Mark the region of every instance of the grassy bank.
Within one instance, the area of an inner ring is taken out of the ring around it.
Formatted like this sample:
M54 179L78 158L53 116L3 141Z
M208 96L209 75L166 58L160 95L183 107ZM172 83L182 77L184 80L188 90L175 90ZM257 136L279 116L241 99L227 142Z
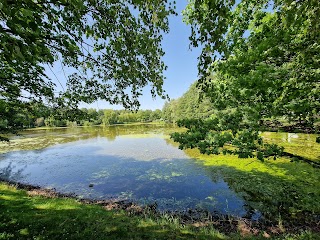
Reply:
M61 198L48 198L41 196L31 196L27 191L18 189L5 183L0 183L0 239L188 239L192 238L201 239L216 238L222 240L225 236L210 228L200 229L179 225L177 221L171 218L154 219L145 215L139 216L132 216L128 212L117 210L108 211L99 206L80 203L73 199Z
M156 218L151 213L147 214L133 215L130 212L122 210L107 210L100 206L81 203L74 199L66 198L50 198L39 195L35 195L32 191L20 190L13 186L6 183L0 182L0 239L240 239L244 238L249 239L262 239L266 238L279 239L316 239L319 237L316 233L304 232L293 234L284 234L272 236L265 232L262 232L256 235L249 234L243 229L238 228L237 232L226 234L220 233L212 227L208 226L204 227L200 227L195 225L183 225L179 223L178 219L165 215Z

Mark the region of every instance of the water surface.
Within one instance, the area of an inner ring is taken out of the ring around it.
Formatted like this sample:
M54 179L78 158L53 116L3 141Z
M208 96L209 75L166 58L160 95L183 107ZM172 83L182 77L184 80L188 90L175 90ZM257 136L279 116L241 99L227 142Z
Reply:
M83 198L104 199L113 198L133 201L143 204L157 203L159 210L173 211L171 210L183 211L190 209L198 209L218 212L222 214L242 215L246 214L245 202L240 195L231 190L226 182L217 175L213 178L203 166L180 150L169 141L166 133L168 129L150 126L141 127L133 126L115 126L107 128L91 128L91 130L78 128L73 130L67 129L55 131L32 131L27 134L31 141L43 136L69 139L72 142L62 143L38 150L14 151L0 155L0 172L5 179L52 188L65 193L73 193Z
M27 131L21 136L15 137L8 146L4 143L0 143L0 177L10 180L51 188L64 193L73 193L81 198L104 199L116 199L132 201L142 204L148 204L157 203L159 211L187 211L191 209L205 210L215 213L249 217L255 219L268 215L271 217L279 215L279 209L291 219L294 212L300 212L304 209L310 212L318 212L319 204L309 196L317 196L316 186L319 182L319 171L302 163L291 163L287 160L271 161L262 163L257 160L247 159L240 160L235 157L219 156L202 156L192 150L184 151L178 149L177 145L170 140L168 134L179 129L162 125L134 125L132 126L122 126L56 129ZM320 153L320 148L315 143L315 135L283 133L262 133L265 140L282 145L290 152L318 160ZM300 175L305 173L307 177Z

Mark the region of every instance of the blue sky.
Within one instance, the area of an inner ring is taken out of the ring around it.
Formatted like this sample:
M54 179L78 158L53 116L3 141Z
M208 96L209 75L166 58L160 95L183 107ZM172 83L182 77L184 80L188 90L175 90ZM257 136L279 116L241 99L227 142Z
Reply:
M168 66L168 70L164 73L167 78L164 84L164 88L167 92L171 98L176 98L180 97L183 93L187 91L190 86L197 78L198 71L197 70L197 58L200 54L200 49L189 49L189 43L190 45L189 37L191 33L191 28L184 23L183 24L181 12L185 8L187 4L187 0L178 0L177 3L177 11L179 16L175 17L171 17L169 21L170 25L170 33L164 37L163 47L166 53L164 60ZM159 100L154 106L162 107L164 101ZM158 102L162 104L158 105Z
M186 92L190 86L197 78L197 58L200 53L200 49L189 49L189 38L191 31L191 27L182 22L182 10L186 7L188 0L178 0L176 4L177 9L176 10L179 15L170 17L169 21L170 29L170 33L164 36L163 44L163 48L166 54L163 59L168 67L168 69L164 74L166 77L163 88L171 99L176 99ZM146 87L143 92L143 96L141 96L140 101L141 105L140 109L162 109L163 105L165 101L158 97L155 99L151 98L150 87ZM107 108L118 109L122 109L123 106L111 105L104 101L99 101L92 104L81 104L80 107L103 109ZM52 71L47 68L48 75L55 79L57 78L65 80L64 73L58 63L54 68L55 75L53 75Z

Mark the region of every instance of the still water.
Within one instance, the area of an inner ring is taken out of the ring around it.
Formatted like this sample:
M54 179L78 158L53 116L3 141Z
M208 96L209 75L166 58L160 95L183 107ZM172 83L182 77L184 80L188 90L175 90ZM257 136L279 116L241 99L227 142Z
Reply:
M203 165L198 164L196 160L189 157L169 140L167 133L167 128L151 126L115 126L107 128L91 128L90 130L82 128L53 130L49 131L32 131L23 137L29 137L29 141L36 141L37 137L46 137L51 140L65 137L72 142L61 143L38 150L14 151L0 155L0 172L3 178L21 182L55 189L60 192L67 193L74 193L81 198L104 199L113 198L132 201L142 204L148 204L156 202L160 211L184 211L188 209L198 209L227 214L243 216L247 212L244 200L229 188L227 183L218 176L212 177Z
M0 177L5 179L50 188L54 188L61 193L74 193L80 198L103 199L115 199L133 201L140 204L152 204L156 202L159 211L186 211L190 209L204 210L221 214L229 214L235 216L244 216L256 219L261 216L260 212L252 208L241 191L235 192L225 181L228 177L202 164L197 160L183 151L178 149L177 145L170 140L168 134L177 130L171 127L148 125L138 126L121 126L43 130L28 131L5 147L8 151L0 155Z

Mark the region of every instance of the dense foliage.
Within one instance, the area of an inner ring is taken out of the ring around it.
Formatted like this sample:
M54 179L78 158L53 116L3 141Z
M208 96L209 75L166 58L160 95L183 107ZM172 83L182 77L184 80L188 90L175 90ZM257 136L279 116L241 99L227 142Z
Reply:
M190 87L187 92L183 94L180 98L171 100L170 102L166 102L162 109L162 113L163 119L169 122L176 122L179 120L189 118L187 119L200 118L207 118L215 112L209 98L207 97L201 98L199 90L194 82Z
M163 71L167 68L162 60L164 53L161 47L162 35L168 32L168 15L175 14L174 6L166 1L148 1L132 0L128 1L90 0L59 0L55 1L33 0L2 0L0 6L0 119L7 122L6 127L0 125L0 134L17 129L11 114L32 110L33 102L50 102L59 96L55 103L56 107L71 105L74 109L80 101L90 103L101 98L111 103L118 103L127 108L135 108L139 107L138 99L144 86L151 85L151 92L153 96L167 97L162 88L164 78ZM57 62L68 70L66 87L60 79L51 79L47 73Z
M191 43L194 47L201 46L202 50L198 65L200 78L198 85L211 100L214 108L218 109L220 113L207 120L181 121L180 125L190 129L184 134L174 134L173 139L181 143L180 148L196 147L200 148L201 152L214 153L226 152L236 154L240 157L250 157L257 156L260 160L267 156L281 154L282 149L274 145L269 145L264 143L258 132L260 126L265 119L285 118L289 122L297 123L316 131L314 124L320 113L320 71L319 67L320 33L320 2L316 0L297 1L293 0L278 0L274 1L264 0L243 0L239 2L231 1L208 1L192 0L184 12L186 22L192 25Z

